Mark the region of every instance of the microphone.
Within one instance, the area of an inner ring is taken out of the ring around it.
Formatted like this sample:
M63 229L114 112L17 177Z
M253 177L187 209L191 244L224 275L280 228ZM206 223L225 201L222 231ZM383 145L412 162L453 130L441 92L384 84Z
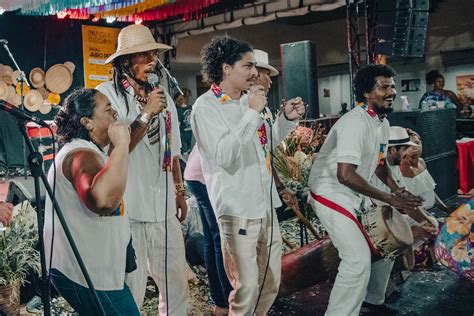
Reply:
M160 81L159 76L155 73L148 73L148 84L154 89L159 87Z
M0 39L0 44L8 44L8 41L4 39Z
M158 88L159 88L160 80L159 76L155 73L148 73L148 80L147 78L148 83L151 87L154 90ZM167 110L166 107L165 107L162 112L163 114L168 111Z
M9 113L18 119L24 121L30 121L35 123L41 126L49 128L50 126L44 121L34 116L32 116L22 111L17 109L17 108L6 102L0 102L0 110L2 110Z

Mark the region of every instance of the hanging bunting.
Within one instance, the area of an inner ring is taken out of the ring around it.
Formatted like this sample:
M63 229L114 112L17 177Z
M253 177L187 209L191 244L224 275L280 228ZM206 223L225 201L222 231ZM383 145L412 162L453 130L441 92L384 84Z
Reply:
M79 14L83 15L87 13L85 6L90 7L103 7L102 11L113 9L117 9L137 4L138 3L143 2L143 0L89 0L88 4L81 0L54 0L50 1L36 0L28 0L20 5L21 10L21 14L28 15L53 15L59 12L74 9L85 10ZM31 5L32 1L36 3L35 5Z

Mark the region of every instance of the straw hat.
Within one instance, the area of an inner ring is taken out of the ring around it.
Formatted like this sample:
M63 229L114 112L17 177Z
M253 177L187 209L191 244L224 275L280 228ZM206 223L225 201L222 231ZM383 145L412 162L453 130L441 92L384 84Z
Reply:
M41 68L37 67L35 68L34 68L30 71L29 78L31 85L35 88L43 87L45 83L45 73Z
M8 88L7 84L3 81L0 80L0 100L6 100L8 96Z
M60 94L65 92L71 87L73 79L71 73L67 67L62 64L56 64L47 70L45 78L46 87L52 92Z
M19 80L21 77L20 71L16 70L12 72L11 78L14 86L15 85L19 82Z
M172 47L161 43L157 43L154 38L149 28L143 25L133 24L126 27L121 30L118 36L118 42L117 49L115 53L108 57L105 63L110 63L116 58L120 56L136 53L149 51L156 50L160 53L162 53L172 49Z
M277 69L270 65L269 66L268 59L268 53L264 51L256 49L253 50L256 63L256 67L258 67L266 69L270 71L270 76L277 76L279 73Z
M405 128L398 126L391 126L390 129L390 133L388 147L395 146L402 146L400 145L413 146L417 147L419 146L415 143L410 141L410 138Z
M42 87L38 87L37 90L42 96L44 100L48 99L48 96L50 92L43 86Z
M34 112L39 110L39 109L43 103L43 98L40 93L36 90L32 89L26 95L24 99L24 105L30 112Z
M11 85L13 84L12 77L13 71L11 67L7 65L1 65L0 70L0 80L4 80L7 85Z
M39 108L39 112L42 114L47 114L51 111L52 107L51 103L50 103L46 101L45 100Z
M10 97L7 101L11 104L17 107L19 107L21 103L21 96L15 93L14 95Z
M66 61L65 63L64 61L64 66L66 66L69 70L71 74L73 74L75 70L76 67L74 63L70 61Z

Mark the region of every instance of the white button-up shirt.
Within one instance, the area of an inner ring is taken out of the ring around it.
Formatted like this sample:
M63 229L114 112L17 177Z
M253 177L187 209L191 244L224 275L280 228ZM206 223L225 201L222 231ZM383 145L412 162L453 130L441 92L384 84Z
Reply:
M248 219L255 219L264 218L271 207L279 207L281 203L273 181L273 186L271 175L267 167L265 153L259 138L257 131L263 122L261 115L256 111L248 107L248 96L242 96L240 100L233 100L225 94L225 98L217 97L211 89L196 99L191 116L191 122L193 131L201 156L201 164L211 203L217 218L223 215L228 215ZM276 120L272 129L272 137L270 137L270 127L265 123L269 144L272 139L274 149L296 126L296 122L288 121L282 114Z
M330 200L333 193L344 193L347 197L349 202L356 210L370 202L364 200L362 195L339 182L337 176L337 163L349 163L357 166L356 172L364 179L369 182L374 175L376 167L386 156L390 125L387 119L380 120L377 115L371 114L359 105L339 119L330 131L313 164L308 182L311 191L317 195L325 196Z
M165 220L165 207L168 206L168 218L176 215L176 206L172 173L162 171L162 166L165 149L165 122L162 114L159 115L160 125L160 141L151 145L147 134L139 141L134 150L130 153L128 171L127 184L124 196L125 207L128 212L131 221L153 222ZM130 124L135 120L140 113L140 109L137 102L134 99L134 91L132 87L127 88L127 97L129 108L128 114L124 99L122 95L115 92L112 82L104 82L95 88L108 97L112 106L117 112L120 120ZM180 151L181 145L176 107L171 97L166 92L167 100L167 110L171 112L171 122L172 126L171 137L171 157L180 155ZM168 187L166 191L166 179L168 183Z

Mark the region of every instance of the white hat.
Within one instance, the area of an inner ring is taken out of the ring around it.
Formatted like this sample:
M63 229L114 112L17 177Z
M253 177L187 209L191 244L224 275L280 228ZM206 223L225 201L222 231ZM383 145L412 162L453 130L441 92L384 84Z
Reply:
M120 56L136 53L149 51L156 50L160 53L162 53L172 49L172 47L161 43L157 43L154 38L149 28L143 25L132 24L126 27L121 30L118 36L118 42L117 49L115 53L108 57L105 63L110 63L116 58Z
M264 51L256 49L253 50L256 62L256 67L258 67L266 69L270 71L270 76L277 76L279 73L277 69L270 65L269 66L268 59L268 53Z
M410 141L410 138L405 128L398 126L391 126L390 129L390 133L388 147L395 146L405 145L408 146L414 146L418 147L418 144L415 143Z

